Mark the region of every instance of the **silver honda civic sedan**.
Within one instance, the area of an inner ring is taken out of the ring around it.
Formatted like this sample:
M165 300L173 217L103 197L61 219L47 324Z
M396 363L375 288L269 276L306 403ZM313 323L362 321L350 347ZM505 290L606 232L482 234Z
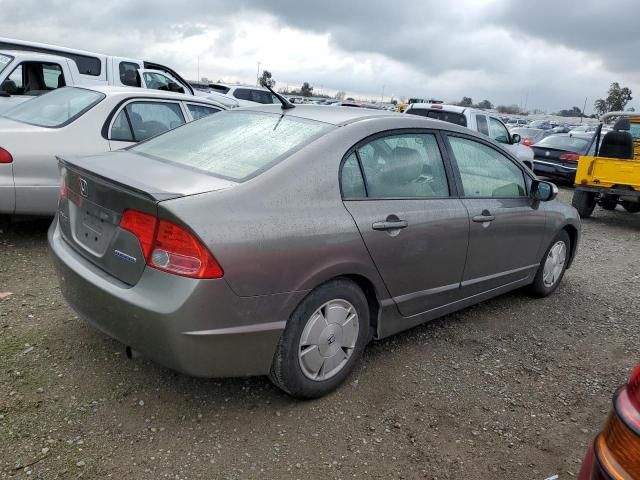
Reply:
M462 127L430 119L363 109L273 105L223 112L179 128L125 150L88 157L60 159L62 183L57 215L48 235L63 294L79 315L114 339L160 363L189 374L202 377L268 375L277 386L297 398L320 397L338 386L352 372L370 339L379 339L517 288L526 287L536 296L548 296L557 288L576 253L581 225L576 210L556 200L556 186L539 180L496 142Z

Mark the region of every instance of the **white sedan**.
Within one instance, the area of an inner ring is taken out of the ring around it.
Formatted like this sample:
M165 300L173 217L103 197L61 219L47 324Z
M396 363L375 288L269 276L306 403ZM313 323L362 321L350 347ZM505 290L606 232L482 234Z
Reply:
M59 186L58 166L56 156L90 155L121 149L216 112L227 109L222 103L198 97L176 93L129 87L98 86L94 87L71 87L61 88L23 103L3 113L0 117L0 215L53 215L56 209Z

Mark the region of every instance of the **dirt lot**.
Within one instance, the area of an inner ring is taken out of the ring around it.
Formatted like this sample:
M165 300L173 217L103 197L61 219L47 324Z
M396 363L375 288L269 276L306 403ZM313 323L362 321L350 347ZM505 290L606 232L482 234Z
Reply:
M576 476L583 452L610 408L611 395L639 359L640 327L640 215L597 209L594 218L583 223L583 240L577 261L554 296L536 301L518 291L369 346L361 366L344 387L328 397L312 402L294 402L263 378L220 380L194 379L172 372L143 359L128 361L121 345L90 328L67 308L59 292L47 251L46 238L47 221L15 224L0 234L0 291L14 293L0 302L0 478L167 478L174 479L387 478L543 479L557 472L562 480ZM562 190L563 199L570 199L570 190Z

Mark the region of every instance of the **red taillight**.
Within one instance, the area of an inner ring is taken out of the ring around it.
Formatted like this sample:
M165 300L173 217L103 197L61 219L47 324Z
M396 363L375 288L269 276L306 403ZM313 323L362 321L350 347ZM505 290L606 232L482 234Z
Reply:
M0 164L4 164L11 163L13 162L13 158L11 154L6 150L1 147L0 148Z
M119 225L122 229L129 231L137 237L140 243L144 256L148 260L153 246L153 242L156 230L157 219L155 216L134 210L126 209Z
M579 158L579 155L574 153L567 153L559 155L560 160L563 160L571 162L578 162Z
M442 110L443 108L443 106L438 104L432 104L431 107L433 109L437 109Z
M531 147L532 143L530 139L528 138L526 138L522 141L522 145L529 147Z
M222 268L203 244L185 228L165 220L159 220L154 216L134 210L126 210L120 223L120 227L134 234L139 240L148 265L157 269L178 275L196 278L221 278L224 274Z

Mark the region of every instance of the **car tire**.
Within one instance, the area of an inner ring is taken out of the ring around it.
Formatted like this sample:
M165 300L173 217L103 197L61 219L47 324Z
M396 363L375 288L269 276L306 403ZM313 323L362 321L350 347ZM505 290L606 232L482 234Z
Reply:
M618 197L615 196L605 195L600 199L599 203L602 208L609 211L612 211L616 209L618 202Z
M565 230L561 230L552 241L545 252L533 282L530 287L530 290L533 295L540 298L551 295L555 291L562 280L571 254L571 243L569 235Z
M577 210L581 218L586 218L590 217L594 209L596 204L596 200L595 193L591 192L587 192L582 190L575 190L573 195L572 202L572 206Z
M640 202L622 201L621 204L624 209L628 212L632 213L636 213L640 212Z
M367 299L362 290L353 282L347 279L335 279L324 284L312 291L298 306L292 314L281 337L273 360L269 377L273 383L291 396L302 399L318 398L334 390L348 377L361 357L369 338L369 308ZM325 321L328 316L331 321Z

